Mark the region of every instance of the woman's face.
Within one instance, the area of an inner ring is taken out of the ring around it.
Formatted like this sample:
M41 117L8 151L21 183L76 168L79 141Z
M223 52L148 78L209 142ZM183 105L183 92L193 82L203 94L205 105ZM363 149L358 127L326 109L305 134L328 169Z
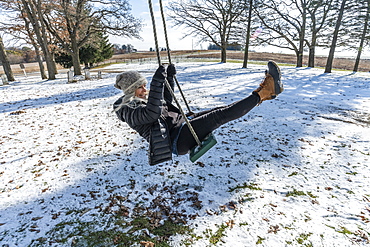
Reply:
M136 88L135 95L135 96L139 98L146 99L147 95L147 92L146 85L144 84L141 86L137 89Z

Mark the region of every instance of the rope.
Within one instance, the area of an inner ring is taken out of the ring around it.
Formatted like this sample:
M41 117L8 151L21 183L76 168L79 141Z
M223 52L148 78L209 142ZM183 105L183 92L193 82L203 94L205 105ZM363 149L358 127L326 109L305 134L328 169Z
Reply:
M156 29L155 20L153 10L152 4L151 0L148 0L149 4L150 11L151 15L153 30L154 37L155 41L155 45L157 56L159 66L160 65L162 64L161 61L159 47L158 43L158 39Z
M182 108L173 91L167 79L165 79L165 84L171 95L175 101L181 113L181 114L185 120L186 124L187 124L190 131L198 145L199 146L201 146L201 143L196 133L187 117ZM159 50L157 33L156 32L156 27L155 22L153 9L151 0L148 0L149 7L151 15L153 30L154 35L155 43L157 54L158 64L161 65L161 60Z
M169 62L169 64L172 64L171 60L171 56L170 51L168 38L166 25L165 16L164 14L162 0L159 0L160 5L160 9L162 18L163 25L165 38L167 51ZM188 104L181 88L178 81L176 76L174 76L174 80L178 88L184 102L187 108L188 112L191 112L191 110Z

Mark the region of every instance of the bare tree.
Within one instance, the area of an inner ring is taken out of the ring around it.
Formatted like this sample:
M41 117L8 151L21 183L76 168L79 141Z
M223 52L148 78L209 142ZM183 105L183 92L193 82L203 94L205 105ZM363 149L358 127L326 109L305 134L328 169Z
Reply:
M44 4L45 4L43 0L21 0L22 6L22 10L26 13L27 17L32 25L35 34L38 42L42 50L46 62L48 74L48 79L53 81L56 77L56 73L57 73L54 60L49 47L47 34L45 26L43 21L44 9Z
M130 6L127 0L77 0L73 1L67 0L57 0L50 4L42 19L48 30L56 40L58 44L62 47L64 51L71 55L74 68L75 75L80 75L81 71L79 53L79 48L95 37L98 33L107 33L129 37L139 38L139 32L141 29L141 21L133 17L130 13Z
M191 35L197 37L200 42L211 42L221 49L221 62L226 63L226 52L227 46L240 37L236 37L237 34L241 32L241 27L237 23L243 18L245 18L245 12L246 6L244 0L180 0L171 2L169 6L170 12L170 16L174 21L176 26L184 26L187 30L184 35L184 37Z
M2 64L4 71L7 77L8 81L13 81L15 80L13 74L7 54L2 40L2 37L0 37L0 60Z
M320 36L320 32L328 26L328 16L332 13L333 7L333 0L324 0L320 1L309 1L308 13L310 22L308 24L308 29L309 35L306 36L305 42L309 49L308 67L315 67L315 56L316 46L320 46L318 40ZM310 39L308 38L310 35Z
M254 9L260 20L266 30L260 39L260 43L291 50L295 52L297 59L297 67L302 67L303 59L304 43L307 25L309 0L259 0Z
M342 21L343 16L345 9L347 0L342 0L340 9L339 10L338 17L336 23L336 25L334 31L331 45L325 69L325 73L331 73L333 60L334 60L334 56L335 50L337 45L338 35Z
M22 4L21 1L15 0L0 0L0 6L3 10L3 20L0 24L2 30L7 30L7 34L13 37L12 40L18 41L23 40L27 44L32 44L35 50L37 60L39 64L40 72L42 79L47 79L43 62L42 55L40 51L40 47L36 41L36 37L29 19L28 19Z
M36 59L39 65L40 73L42 79L47 79L47 78L43 62L42 56L40 52L38 43L36 42L34 33L31 27L31 25L28 19L23 15L22 15L25 25L25 29L24 29L27 33L28 39L29 37L29 42L31 43L34 48L36 55ZM56 72L56 69L55 70Z
M353 28L353 33L354 39L358 39L358 37L360 37L360 41L358 46L356 47L357 49L357 56L355 62L354 69L353 67L353 72L357 72L358 70L362 52L366 43L368 44L370 42L369 33L370 11L370 0L364 0L358 2L358 8L356 12L359 13L354 15L355 21ZM364 21L359 21L359 20L363 20Z

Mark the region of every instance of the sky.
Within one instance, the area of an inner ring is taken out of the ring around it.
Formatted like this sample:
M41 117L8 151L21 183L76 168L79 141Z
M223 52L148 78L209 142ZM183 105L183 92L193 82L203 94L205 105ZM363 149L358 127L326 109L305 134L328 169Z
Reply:
M140 34L143 40L125 38L114 36L110 36L110 42L114 44L130 44L134 46L137 50L142 51L147 51L155 46L152 23L149 9L148 0L136 0L130 2L132 9L131 13L132 13L134 17L144 20L143 21L144 26ZM173 50L180 50L203 49L207 48L208 44L197 44L196 38L192 37L188 37L181 39L183 36L183 27L174 27L173 23L166 17L166 24L169 42L169 47ZM161 17L160 9L158 0L152 0L154 13L157 31L159 46L164 47L166 46L163 29L163 25ZM166 8L168 1L164 0L163 5L165 14L169 10Z
M133 1L130 1L133 16L142 20L144 25L140 34L142 40L126 38L115 36L110 36L110 42L113 44L125 45L130 44L134 46L134 48L140 51L148 51L155 46L153 31L148 2L147 0L137 0ZM164 11L166 16L166 23L169 42L169 46L171 50L198 50L207 49L209 43L199 43L196 37L189 36L182 39L185 33L184 27L175 27L173 23L167 16L166 14L169 10L167 8L169 0L163 0ZM166 47L159 4L159 0L152 0L153 7L157 31L159 46L162 47ZM292 53L292 51L286 49L277 51L276 47L262 47L264 48L254 47L253 51L270 52ZM355 57L356 53L352 51L341 50L337 47L336 52L336 56ZM328 55L328 49L317 48L316 55ZM369 56L369 52L364 50L362 57L364 58Z
M140 51L148 51L152 48L155 48L155 44L154 40L153 31L148 2L147 0L136 0L134 1L129 1L132 9L131 12L134 17L142 20L143 26L141 33L140 31L141 40L133 38L129 38L116 36L110 36L110 41L112 44L125 45L130 44L134 46L134 48ZM198 43L198 38L189 36L182 39L185 32L184 27L175 27L172 21L168 18L166 18L166 23L169 42L169 46L171 50L198 50L207 49L209 43ZM159 0L152 0L158 37L159 47L166 47L164 36L163 26L161 16L159 5ZM253 47L253 51L270 52L292 53L292 51L286 49L284 50L281 49L277 50L276 47ZM336 56L355 57L356 53L353 51L340 51L338 47L336 50ZM329 51L326 49L322 49L318 48L316 52L317 55L328 55ZM12 42L7 40L8 37L4 34L3 39L6 46L11 46ZM165 14L169 11L166 7L170 0L163 0L163 3ZM370 53L367 49L362 53L362 58L368 58ZM0 11L0 17L2 14Z

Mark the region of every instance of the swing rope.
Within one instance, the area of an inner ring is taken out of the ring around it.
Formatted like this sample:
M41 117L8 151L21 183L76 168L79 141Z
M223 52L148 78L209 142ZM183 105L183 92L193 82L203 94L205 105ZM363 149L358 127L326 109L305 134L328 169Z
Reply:
M159 0L161 16L162 16L162 20L164 31L166 46L169 63L170 64L172 64L170 51L168 38L166 24L164 12L163 7L162 0ZM184 102L186 106L189 113L191 113L191 110L187 102L182 90L175 74L174 79L174 80L178 88Z
M201 146L202 144L199 139L189 120L183 110L172 89L166 78L165 80L165 84L171 95L175 101L188 127L196 142L198 146ZM157 37L155 21L153 9L151 0L148 0L150 12L151 14L152 23L156 49L158 64L161 65L161 60L158 43L158 37ZM167 47L167 49L169 53L169 49ZM168 40L167 43L168 45Z
M159 49L158 40L156 29L155 20L153 10L152 4L151 0L148 0L151 16L153 29L153 31L155 44L156 50L156 52L159 66L160 65L162 64L161 61L160 53Z

